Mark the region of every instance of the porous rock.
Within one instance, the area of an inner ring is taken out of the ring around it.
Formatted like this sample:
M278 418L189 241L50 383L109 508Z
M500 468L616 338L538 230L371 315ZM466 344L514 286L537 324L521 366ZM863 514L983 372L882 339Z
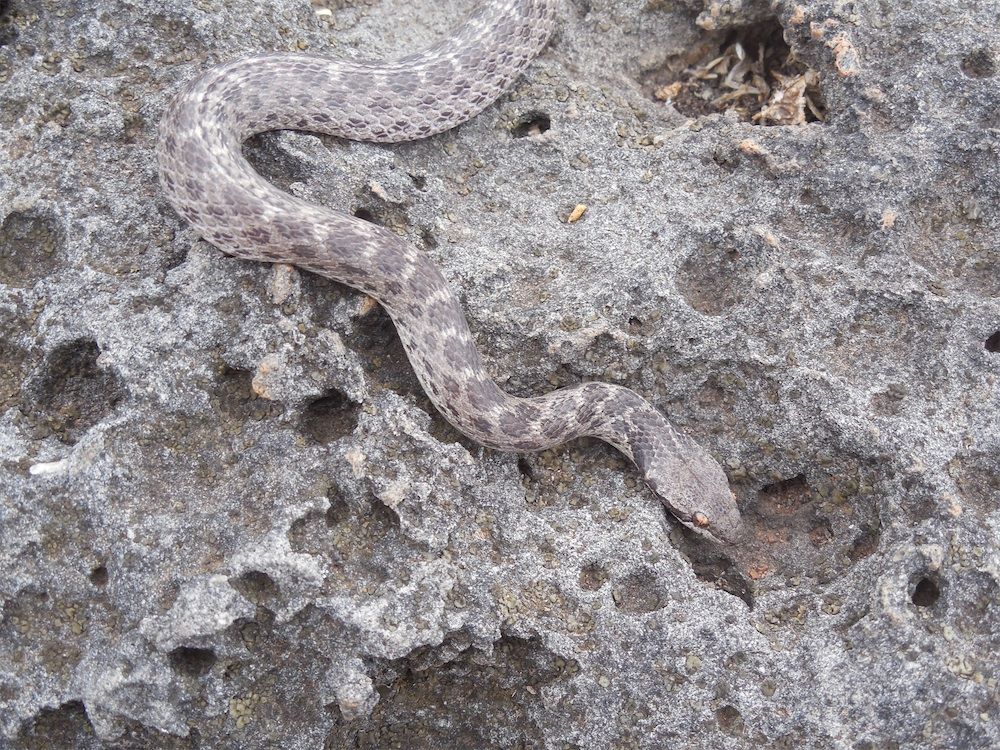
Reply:
M998 689L1000 602L1000 272L1000 34L994 2L696 2L567 0L555 39L504 97L469 124L424 142L387 147L286 132L254 138L246 155L272 182L304 198L374 219L418 245L438 263L461 296L492 373L522 396L594 378L623 383L646 395L726 466L750 533L739 548L719 549L680 530L621 457L594 440L527 457L486 451L452 430L421 393L385 313L346 287L289 269L232 260L197 238L169 208L158 188L153 158L157 121L171 93L212 63L255 52L293 50L366 59L402 55L441 38L468 4L463 0L362 3L2 0L0 25L0 746L21 747L991 748L1000 745ZM780 97L755 119L738 96L719 102L725 77L784 45L793 56Z

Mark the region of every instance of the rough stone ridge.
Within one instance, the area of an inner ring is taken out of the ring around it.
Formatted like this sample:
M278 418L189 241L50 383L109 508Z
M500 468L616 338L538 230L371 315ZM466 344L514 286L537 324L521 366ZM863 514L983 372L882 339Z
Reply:
M1000 177L1000 31L994 3L567 1L555 39L506 96L465 126L423 142L383 148L288 132L254 138L245 151L265 177L296 195L373 219L429 254L460 293L490 370L506 389L525 396L595 378L640 391L725 464L751 534L736 552L713 547L676 527L624 459L594 440L526 457L485 451L454 432L421 392L386 316L357 293L302 272L230 259L199 239L166 205L152 159L158 118L172 92L211 63L257 52L298 50L364 58L404 55L441 37L470 2L257 3L0 0L0 655L0 748L390 747L657 748L990 748L1000 745L1000 426ZM729 71L749 71L760 48L791 50L783 101L771 99L757 119L745 110L752 93L713 104Z

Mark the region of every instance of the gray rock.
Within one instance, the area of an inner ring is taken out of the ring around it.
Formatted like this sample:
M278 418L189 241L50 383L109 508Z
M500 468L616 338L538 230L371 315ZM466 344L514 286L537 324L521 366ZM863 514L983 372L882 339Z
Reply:
M358 212L394 229L433 256L460 293L491 369L508 390L527 395L593 378L626 384L644 393L725 464L751 533L739 550L716 549L680 530L613 449L591 440L524 457L485 451L454 432L423 396L386 317L346 287L292 270L231 260L198 238L171 211L158 189L152 155L157 119L171 93L213 62L270 49L378 59L415 50L444 34L468 2L308 3L296 0L140 4L6 0L0 9L0 584L0 747L990 748L1000 745L997 673L1000 644L1000 271L1000 38L996 3L659 2L567 1L559 35L503 100L463 127L424 142L386 147L283 132L253 139L246 153L273 182L309 200ZM782 50L781 34L800 62L784 67L788 96L753 122L747 96L712 105L727 71ZM801 115L804 124L772 124L781 112ZM819 84L794 88L808 68Z

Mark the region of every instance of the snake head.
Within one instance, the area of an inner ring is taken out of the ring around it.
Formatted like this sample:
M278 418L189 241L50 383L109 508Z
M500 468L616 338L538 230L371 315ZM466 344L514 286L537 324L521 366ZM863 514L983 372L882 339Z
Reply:
M726 476L719 464L700 446L685 436L675 433L671 452L663 453L656 451L654 459L645 462L640 466L647 484L679 521L700 535L722 544L737 544L743 535L742 519Z

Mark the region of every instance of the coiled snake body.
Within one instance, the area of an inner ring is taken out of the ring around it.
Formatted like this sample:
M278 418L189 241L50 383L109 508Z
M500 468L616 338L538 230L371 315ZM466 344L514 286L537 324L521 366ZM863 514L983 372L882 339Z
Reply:
M252 169L241 153L241 143L255 133L280 129L315 131L358 140L395 142L431 136L468 120L496 99L546 43L554 25L558 0L498 0L481 4L451 36L423 52L391 62L361 63L303 55L275 54L242 59L213 68L182 90L168 107L161 122L157 156L162 185L173 207L207 239L225 252L249 260L289 263L357 288L378 300L391 316L417 376L438 409L456 427L483 445L509 451L538 451L587 434L609 442L634 461L647 483L681 522L714 539L732 543L740 534L740 517L722 469L701 447L673 428L659 412L633 390L595 381L528 399L506 394L487 373L457 298L435 266L416 249L382 228L350 215L305 202L272 186Z

